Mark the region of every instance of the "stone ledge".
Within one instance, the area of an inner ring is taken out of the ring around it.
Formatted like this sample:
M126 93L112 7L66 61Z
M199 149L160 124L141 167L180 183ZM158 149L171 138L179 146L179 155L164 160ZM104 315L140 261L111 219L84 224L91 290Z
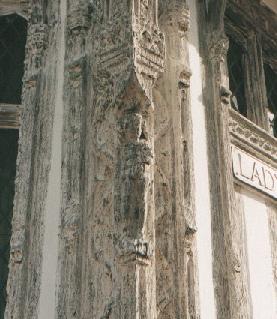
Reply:
M0 16L3 15L8 15L16 13L26 18L27 18L29 6L29 0L3 0L1 1L0 12Z
M18 129L20 125L20 119L21 107L20 105L8 104L1 104L0 102L0 129Z
M236 145L247 152L253 155L257 158L274 166L277 167L277 139L272 136L267 132L253 123L251 121L244 117L236 111L230 108L229 111L229 131L231 135L231 140L232 144Z

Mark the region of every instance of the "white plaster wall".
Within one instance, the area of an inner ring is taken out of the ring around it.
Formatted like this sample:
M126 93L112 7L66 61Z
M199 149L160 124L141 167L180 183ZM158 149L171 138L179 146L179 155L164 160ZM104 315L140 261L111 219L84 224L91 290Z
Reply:
M262 197L260 197L246 190L243 190L242 195L244 205L244 209L246 232L249 276L250 290L252 302L253 319L277 319L276 298L274 287L273 269L272 265L271 254L270 237L268 220L267 209L266 205Z
M195 202L197 229L197 247L198 257L199 279L200 309L201 318L210 319L216 318L212 266L212 246L210 196L208 169L207 138L206 132L205 109L202 100L202 85L201 62L199 51L199 42L196 4L195 0L188 0L191 16L191 26L189 36L189 53L190 65L192 73L190 90L191 96L191 106L193 129L193 150L195 177Z
M51 160L51 166L49 176L49 180L46 203L44 222L44 234L42 264L42 270L41 285L39 305L39 312L38 319L54 319L56 311L56 291L57 279L58 261L59 239L60 212L61 206L61 183L62 143L63 121L63 97L64 75L65 38L66 0L61 0L60 11L61 9L61 20L59 46L59 51L57 67L57 86L54 119L52 137Z

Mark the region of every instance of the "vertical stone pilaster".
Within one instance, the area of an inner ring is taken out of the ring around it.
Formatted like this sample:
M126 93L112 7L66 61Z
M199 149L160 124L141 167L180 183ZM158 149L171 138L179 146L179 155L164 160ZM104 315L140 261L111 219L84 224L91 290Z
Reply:
M61 264L62 277L59 291L60 317L74 318L78 316L85 318L156 318L155 285L155 270L154 193L153 188L154 108L152 90L160 72L163 71L164 55L163 36L159 30L156 21L157 1L114 1L93 1L85 11L79 3L74 12L74 3L69 3L68 21L74 21L72 31L68 36L66 60L69 72L66 87L65 100L66 104L64 158L63 165L64 209L62 213ZM79 21L86 21L86 32L83 38Z
M65 42L65 55L64 59L65 69L64 90L63 99L64 103L62 156L61 197L61 218L59 260L59 275L58 306L58 318L72 318L81 317L81 307L82 265L84 248L82 223L84 218L85 206L85 180L84 173L85 160L86 126L85 119L86 115L87 85L87 67L86 46L87 34L89 26L89 10L87 1L70 1L67 1L66 11Z
M157 304L158 310L158 318L176 318L187 317L196 318L198 313L197 286L197 277L194 235L196 229L194 211L194 182L192 159L192 133L190 107L190 73L187 43L187 36L190 20L190 14L185 1L172 1L163 4L159 20L160 26L165 36L166 53L165 66L165 71L158 81L154 91L155 111L155 203L156 217L155 221L156 241ZM197 293L191 293L191 290Z
M223 21L226 2L221 0L219 4L212 1L210 5L210 12L220 12L220 15L214 20L209 17L202 16L202 27L207 31L200 35L202 39L202 53L204 58L206 78L205 79L205 98L207 122L207 129L209 132L209 152L210 180L212 215L213 249L214 267L213 265L216 305L218 318L250 318L249 296L245 252L245 248L242 244L243 230L241 211L237 206L232 172L231 151L231 144L228 126L229 121L228 116L228 109L230 105L230 93L228 89L228 80L226 62L226 56L228 48L228 40L225 35Z
M37 310L39 301L41 273L44 213L48 182L48 176L50 168L51 145L55 92L55 83L56 53L58 22L58 11L54 5L49 6L52 13L51 18L47 21L45 7L41 1L30 1L28 12L28 34L26 48L26 54L22 109L22 122L19 135L19 150L17 162L16 191L15 189L13 228L11 243L10 270L7 290L8 296L5 318L37 318ZM45 60L46 55L52 56L53 60ZM50 97L48 92L52 92Z
M135 74L131 74L127 88L123 95L119 120L120 130L118 150L118 157L115 175L115 232L114 243L117 250L116 254L117 291L120 296L119 304L115 306L115 317L130 318L157 318L156 301L155 248L155 215L154 192L154 114L155 106L153 98L153 87L164 65L164 38L157 25L157 0L151 1L141 1L133 3L132 24L134 35L133 42Z

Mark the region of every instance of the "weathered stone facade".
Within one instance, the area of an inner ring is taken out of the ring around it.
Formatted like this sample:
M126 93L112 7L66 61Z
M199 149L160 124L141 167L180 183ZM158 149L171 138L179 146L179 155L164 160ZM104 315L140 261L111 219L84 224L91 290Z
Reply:
M267 97L263 60L277 73L276 4L263 5L257 0L205 0L201 1L185 0L8 0L0 2L0 16L16 13L28 20L28 30L21 106L0 105L0 127L5 128L20 128L7 291L6 319L89 319L143 319L211 318L226 319L273 319L276 295L277 291L276 234L276 201L268 194L260 192L235 179L232 164L232 144L272 167L272 172L277 171L277 141L270 133L266 109ZM268 227L261 231L262 245L269 266L263 271L270 285L268 289L268 309L259 317L261 306L254 304L259 293L253 288L256 281L252 274L256 267L251 265L253 238L249 235L254 226L248 223L249 192L255 197ZM244 59L248 107L247 119L232 108L227 57L229 38L234 36L244 43L245 54ZM242 22L242 28L234 26L233 14ZM252 177L260 178L258 171ZM246 33L254 24L253 31Z

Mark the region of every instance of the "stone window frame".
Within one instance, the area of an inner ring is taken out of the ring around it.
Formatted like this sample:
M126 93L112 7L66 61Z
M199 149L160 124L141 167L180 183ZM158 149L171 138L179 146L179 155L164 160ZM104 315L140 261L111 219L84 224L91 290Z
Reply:
M276 49L277 39L272 38L272 31L274 28L274 23L267 23L272 20L270 14L270 10L262 7L261 13L256 10L251 11L248 16L246 12L246 7L241 10L241 6L237 5L232 1L228 1L224 19L225 33L230 38L242 48L243 52L243 56L242 67L244 71L244 84L247 115L247 119L266 131L271 133L266 84L265 77L264 64L268 64L277 74L277 60L273 53Z
M22 109L21 105L4 103L0 103L0 129L19 129L20 125L20 116ZM4 16L13 14L17 14L27 20L28 12L28 0L3 0L0 5L0 16Z
M0 128L2 131L7 130L19 131L20 127L22 109L22 105L14 103L9 103L3 100L0 104ZM0 5L0 17L15 15L24 19L28 25L27 12L27 2L23 2L19 0L17 1L4 1ZM10 241L9 248L11 254L11 241L13 229L11 224L11 232L8 240ZM4 316L5 310L6 309L2 308L1 309L0 317ZM8 282L6 282L6 287L2 289L8 290ZM10 260L7 265L9 267L8 276L10 271ZM13 218L13 212L11 215L11 221ZM15 161L13 165L16 165ZM1 313L3 309L4 313ZM23 80L23 76L21 79ZM22 90L21 95L22 97Z

